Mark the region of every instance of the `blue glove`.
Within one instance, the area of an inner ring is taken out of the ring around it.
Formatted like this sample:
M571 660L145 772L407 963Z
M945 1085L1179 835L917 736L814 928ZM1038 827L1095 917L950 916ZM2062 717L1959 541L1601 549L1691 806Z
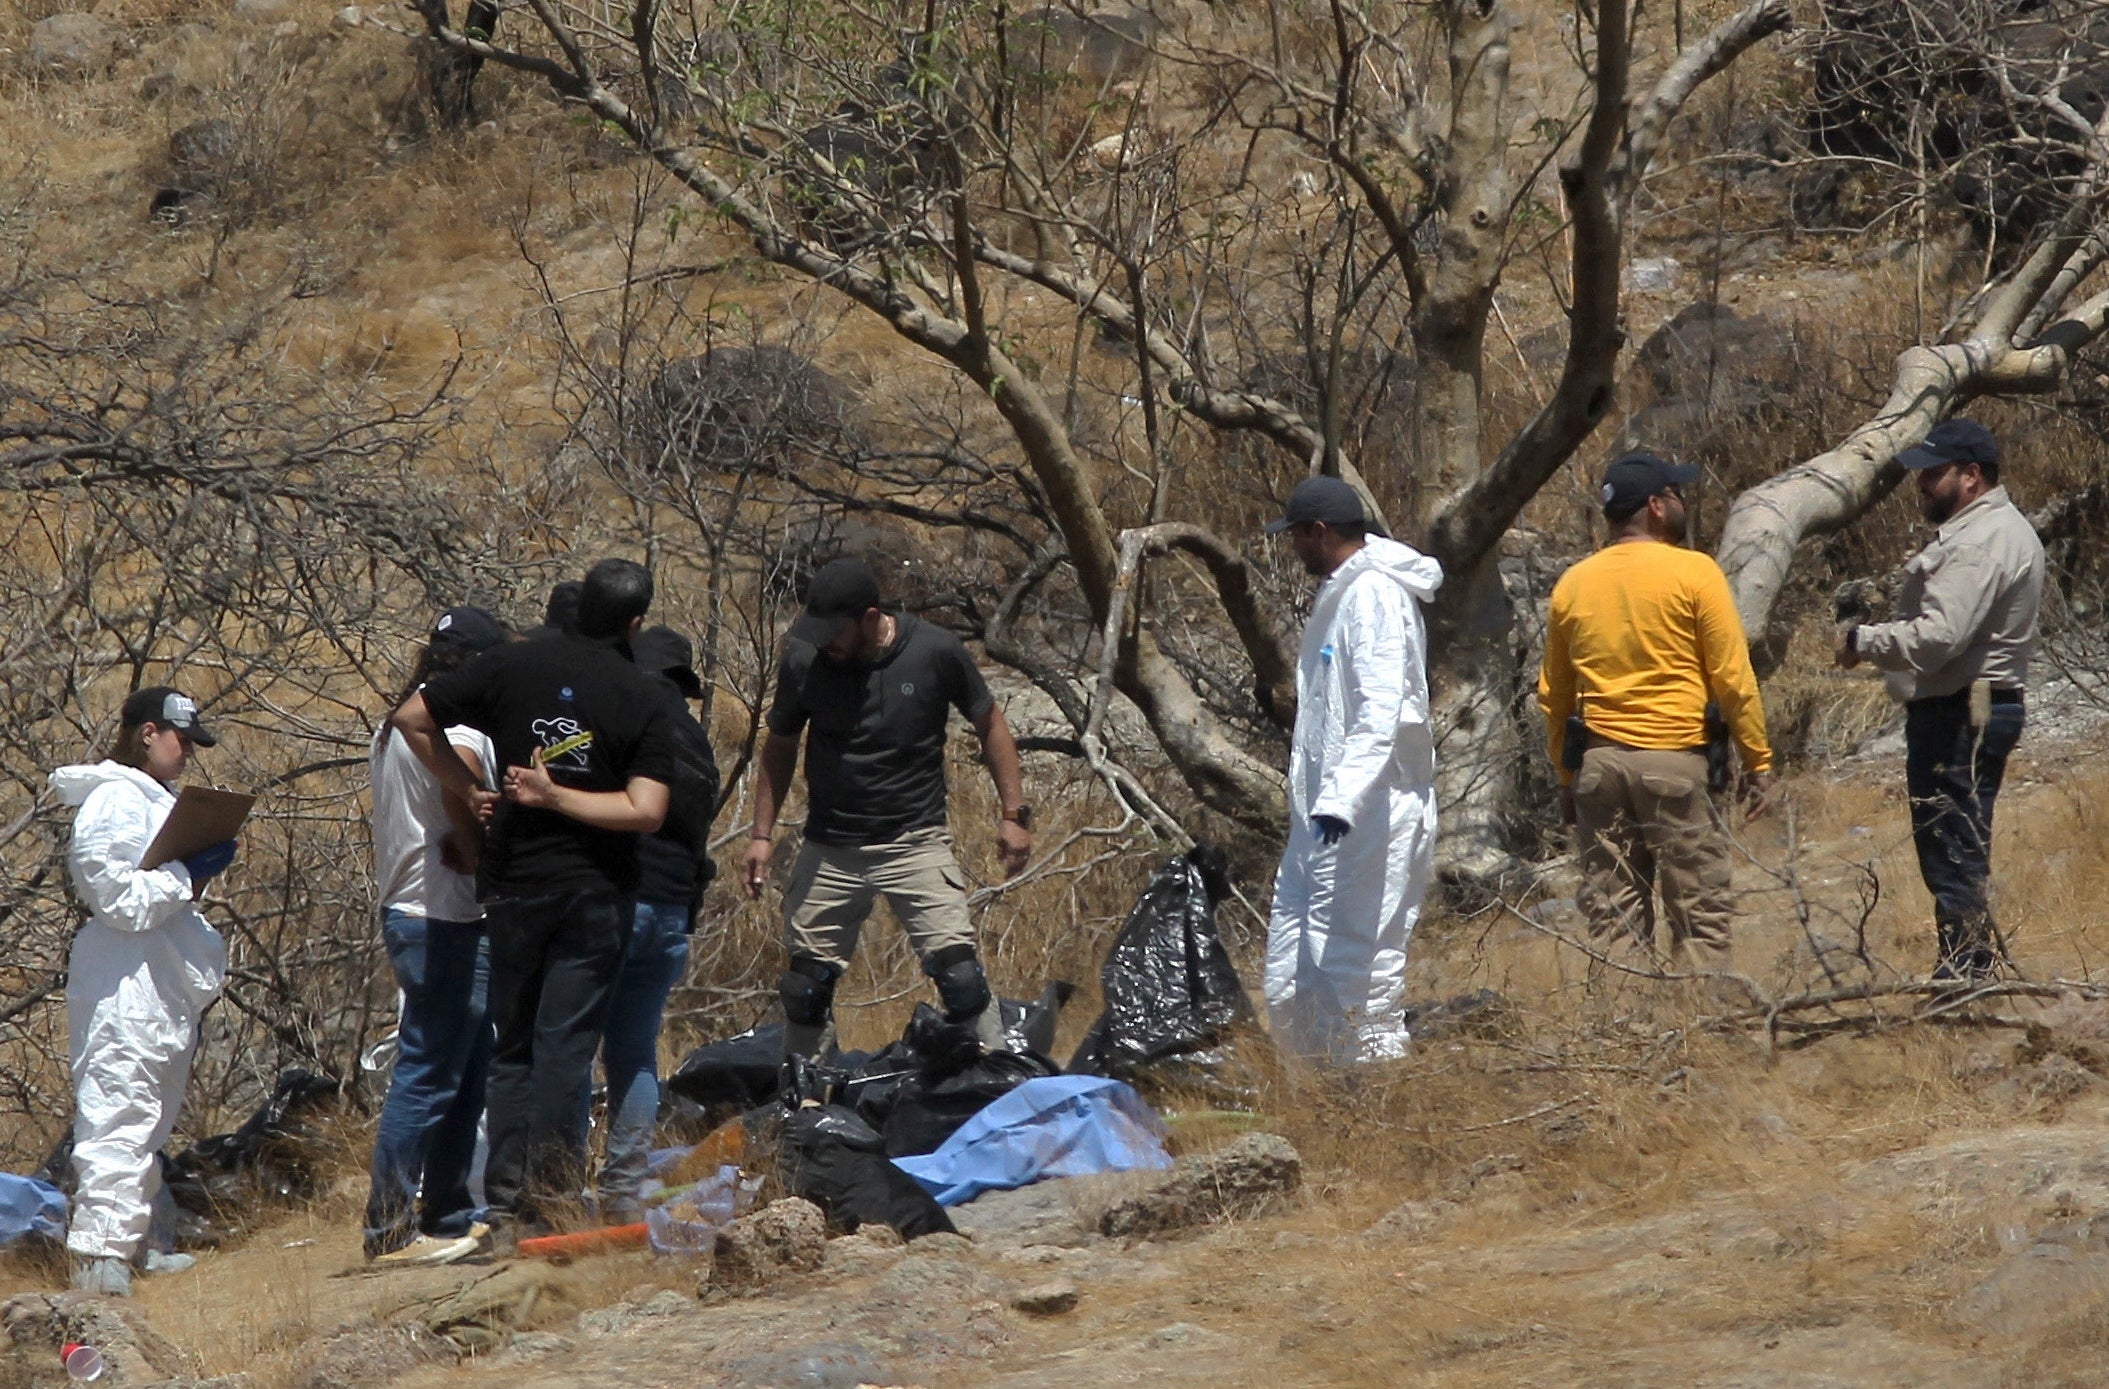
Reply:
M1347 822L1337 817L1328 815L1314 815L1311 820L1312 830L1319 843L1327 847L1335 846L1349 834L1351 826Z
M202 849L182 860L189 872L194 887L201 886L227 868L235 857L237 844L233 838Z

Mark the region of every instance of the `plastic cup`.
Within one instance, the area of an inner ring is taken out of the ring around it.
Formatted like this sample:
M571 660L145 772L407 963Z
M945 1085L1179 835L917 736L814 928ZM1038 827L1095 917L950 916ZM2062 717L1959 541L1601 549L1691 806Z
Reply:
M90 1345L78 1343L68 1343L61 1349L62 1361L67 1377L74 1382L87 1382L97 1380L103 1376L106 1366L98 1349Z

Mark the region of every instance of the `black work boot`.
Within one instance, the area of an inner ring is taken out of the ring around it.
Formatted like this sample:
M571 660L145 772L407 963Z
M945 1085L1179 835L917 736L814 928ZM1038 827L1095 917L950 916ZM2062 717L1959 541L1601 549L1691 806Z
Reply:
M1932 975L1933 980L1963 983L1982 983L1996 978L2002 961L1999 953L1993 946L1989 920L1979 919L1972 922L1938 922L1939 957Z

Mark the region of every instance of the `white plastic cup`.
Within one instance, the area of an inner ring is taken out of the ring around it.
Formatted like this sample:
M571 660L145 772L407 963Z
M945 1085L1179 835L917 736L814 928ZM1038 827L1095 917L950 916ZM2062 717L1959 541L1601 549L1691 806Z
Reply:
M99 1379L104 1375L106 1365L98 1349L87 1344L70 1344L62 1350L64 1369L69 1379L75 1382L87 1382Z

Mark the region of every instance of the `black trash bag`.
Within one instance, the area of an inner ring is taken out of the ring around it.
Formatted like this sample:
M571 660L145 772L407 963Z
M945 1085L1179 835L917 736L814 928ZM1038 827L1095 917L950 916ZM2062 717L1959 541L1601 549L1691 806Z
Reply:
M873 1093L864 1096L858 1112L884 1134L887 1157L918 1155L932 1152L979 1111L1026 1080L1061 1073L1051 1059L1034 1052L982 1052L971 1025L950 1023L926 1004L919 1005L904 1038L916 1061L914 1073L899 1080L881 1106Z
M164 1173L171 1195L180 1208L208 1217L223 1216L253 1205L260 1195L288 1201L310 1199L326 1187L330 1157L323 1137L304 1122L306 1115L340 1094L338 1081L300 1067L282 1071L270 1096L234 1132L208 1137L166 1161Z
M1236 1033L1256 1033L1253 1008L1216 929L1215 906L1230 893L1226 856L1213 846L1198 843L1191 852L1171 858L1153 875L1111 946L1101 972L1105 1008L1069 1062L1069 1073L1113 1076L1137 1084L1241 1097L1248 1087L1236 1080L1228 1046Z
M1001 1014L1006 1041L1010 1050L1022 1053L1031 1052L1049 1055L1053 1052L1060 1013L1075 992L1075 984L1065 980L1056 980L1045 985L1038 999L1030 1004L1007 998L1000 1000Z
M663 1084L667 1090L701 1108L707 1116L724 1117L729 1112L742 1112L771 1101L779 1093L784 1031L782 1023L771 1023L693 1049Z
M957 1232L945 1211L915 1180L887 1159L881 1134L849 1108L841 1105L810 1105L792 1110L783 1120L779 1152L781 1177L787 1190L820 1206L833 1228L852 1233L865 1223L887 1225L911 1241L927 1234Z

